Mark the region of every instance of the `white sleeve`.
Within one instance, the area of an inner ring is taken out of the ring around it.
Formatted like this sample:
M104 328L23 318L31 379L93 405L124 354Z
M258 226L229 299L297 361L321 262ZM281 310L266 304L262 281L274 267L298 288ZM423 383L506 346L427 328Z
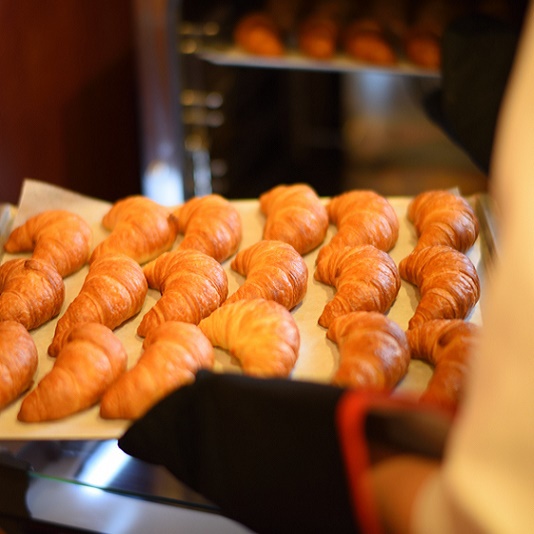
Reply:
M424 486L416 503L413 518L413 531L420 533L520 533L533 532L534 518L534 59L534 8L527 11L523 34L499 120L491 174L492 187L502 212L499 258L486 279L487 292L482 303L483 331L481 346L475 358L468 397L448 442L443 471Z

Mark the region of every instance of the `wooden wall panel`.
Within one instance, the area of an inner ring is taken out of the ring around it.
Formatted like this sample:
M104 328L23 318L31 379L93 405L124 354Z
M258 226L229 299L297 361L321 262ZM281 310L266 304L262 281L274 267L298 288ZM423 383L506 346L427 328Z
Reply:
M68 187L80 192L111 200L140 190L139 140L132 10L130 0L0 0L0 200L16 203L23 178L29 177Z

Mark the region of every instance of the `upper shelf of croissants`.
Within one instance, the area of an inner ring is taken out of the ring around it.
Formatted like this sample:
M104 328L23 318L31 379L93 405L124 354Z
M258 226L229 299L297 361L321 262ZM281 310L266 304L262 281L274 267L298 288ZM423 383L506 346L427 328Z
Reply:
M349 72L363 70L377 70L400 74L438 78L440 74L442 38L445 28L456 18L476 13L505 18L510 16L510 0L467 0L460 2L453 0L261 0L254 2L230 2L224 8L219 1L216 8L203 10L200 21L184 20L180 25L181 52L193 53L212 63L229 66L259 67Z

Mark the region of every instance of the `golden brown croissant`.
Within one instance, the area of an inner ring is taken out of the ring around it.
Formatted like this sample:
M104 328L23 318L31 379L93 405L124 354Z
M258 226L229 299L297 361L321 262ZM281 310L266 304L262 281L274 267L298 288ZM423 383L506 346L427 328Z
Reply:
M338 345L340 357L339 366L332 379L333 384L344 387L382 391L391 391L407 373L410 360L410 351L405 333L399 325L381 313L377 312L356 311L336 318L331 324L327 332L327 337Z
M45 323L52 318L59 314L65 297L65 289L62 277L50 264L33 259L18 258L9 260L0 266L0 320L14 320L21 323L28 330L32 330Z
M199 326L214 346L221 347L238 359L245 374L263 377L285 377L290 374L297 360L300 346L300 334L296 323L290 312L280 304L272 300L258 299L242 300L222 306L200 322Z
M95 322L103 324L112 330L119 326L140 311L148 291L148 285L142 270L138 263L129 257L122 254L104 256L93 261L79 293L70 304L63 315L58 320L52 342L48 349L48 353L55 358L65 343L69 330L74 326L86 322Z
M231 256L237 251L242 239L242 223L240 215L235 206L218 194L212 194L201 197L194 197L175 210L174 214L177 218L178 229L180 233L184 234L184 238L178 247L183 249L190 248L198 250L222 262Z
M466 12L466 2L451 2L447 0L422 0L417 2L412 17L412 22L405 38L405 49L408 60L424 68L439 69L441 65L441 56L442 36L448 24L456 17Z
M337 247L322 255L317 264L315 274L315 279L321 282L336 287L336 293L334 297L325 307L319 319L319 324L324 327L329 327L334 318L348 313L352 311L374 311L386 313L396 299L401 283L399 272L395 263L389 254L371 245L364 245L357 247Z
M197 324L205 317L222 304L228 295L228 282L226 273L218 261L202 252L192 249L175 249L162 255L146 265L143 270L150 288L156 289L161 292L161 297L156 303L144 316L137 330L138 335L145 337L151 329L166 321L173 320Z
M474 211L467 201L462 197L447 191L439 190L422 192L414 198L408 207L408 218L414 225L418 235L417 248L435 245L446 245L463 252L468 251L476 241L479 233L479 224Z
M340 30L339 25L334 18L318 13L312 13L303 20L299 26L298 31L298 47L301 53L311 58L324 60L332 58L336 54Z
M182 386L193 382L198 370L202 368L212 368L214 361L213 346L197 326L189 323L168 321L152 329L144 340L143 347L144 351L136 364L116 381L105 393L100 404L100 416L109 419L137 419L143 415L154 405L168 394Z
M414 328L426 321L433 319L463 319L467 317L478 301L480 296L480 281L475 267L468 256L450 247L442 245L437 245L414 251L400 262L399 271L402 278L419 288L420 299L413 316L409 322L409 328Z
M284 48L280 33L271 16L265 12L259 11L246 14L239 19L234 30L234 39L237 45L249 53L262 56L279 56L283 54Z
M86 221L78 215L65 210L48 210L31 217L23 224L12 231L4 246L6 252L12 253L33 251L32 258L41 261L51 264L63 278L77 271L88 261L92 240L92 230Z
M406 332L412 358L424 360L434 366L434 372L426 388L421 397L421 401L428 402L454 410L461 402L463 397L465 381L469 371L470 361L471 356L478 344L480 329L477 325L460 319L434 319L426 322Z
M363 190L353 190L332 198L327 206L330 222L337 226L338 230L329 243L319 251L318 260L320 260L322 255L328 253L328 249L339 246L356 246L369 244L386 252L393 248L398 238L399 230L399 222L396 212L387 199L373 191Z
M232 269L246 277L245 281L227 300L225 304L244 299L262 298L277 301L290 311L301 302L307 292L308 268L301 255L289 244L281 241L271 240L262 240L241 251L236 255L231 264Z
M345 31L344 40L344 48L348 55L356 59L375 65L389 66L397 63L397 58L392 45L380 23L376 19L368 17L362 17L351 22Z
M38 353L34 340L25 328L19 322L8 320L0 322L0 410L8 405L30 387L33 382L33 378L38 366Z
M327 210L314 190L306 184L296 184L292 185L279 185L260 195L259 199L261 211L267 216L263 235L263 239L283 241L293 246L296 251L303 255L318 247L324 240L328 229L329 223Z
M121 342L110 329L99 323L83 323L72 329L52 368L39 382L36 387L23 399L18 416L19 420L25 422L37 422L61 419L89 408L98 402L108 387L127 369L127 353Z
M106 254L124 254L134 259L141 264L145 263L155 258L161 253L170 249L177 237L177 225L175 217L170 210L150 199L139 195L135 195L118 200L104 216L102 222L103 226L112 232L103 241L96 246L90 258L90 262Z

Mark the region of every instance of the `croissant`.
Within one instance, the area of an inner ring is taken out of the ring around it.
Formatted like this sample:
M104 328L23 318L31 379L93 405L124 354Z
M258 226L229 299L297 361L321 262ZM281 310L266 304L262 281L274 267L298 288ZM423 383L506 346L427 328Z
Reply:
M358 389L368 389L388 392L392 390L407 373L410 361L410 352L406 335L399 325L381 313L377 312L356 311L336 318L330 325L326 337L338 345L340 358L339 366L332 379L333 385Z
M281 241L271 240L262 240L241 251L236 255L231 264L232 269L246 277L246 281L225 302L230 303L243 299L249 299L262 298L276 301L289 310L293 308L302 301L307 291L308 273L308 268L301 255L289 244Z
M397 242L399 231L399 221L395 210L386 198L372 191L362 190L353 190L332 198L327 206L330 222L337 226L338 230L329 243L319 251L318 260L320 260L322 255L328 253L328 249L339 246L354 246L370 244L383 251L389 251Z
M292 245L295 250L303 255L318 247L324 241L329 225L328 213L325 206L312 188L305 184L297 184L293 185L279 185L259 196L260 209L266 216L263 239L283 241Z
M174 214L177 218L178 231L185 235L179 247L183 249L190 248L198 250L222 262L231 256L237 251L242 239L242 222L238 211L229 201L216 193L201 197L194 197L175 210Z
M125 254L141 264L145 263L155 258L163 252L169 250L173 245L178 233L175 217L167 208L146 197L134 195L120 200L114 204L104 216L102 222L103 226L112 232L103 241L96 246L90 258L90 262L106 254Z
M412 18L412 24L405 38L404 46L408 60L424 68L439 69L441 65L441 51L443 34L447 26L453 19L466 12L466 4L462 2L450 2L446 0L424 0L417 3Z
M478 344L480 329L478 325L459 319L434 319L426 322L406 332L412 358L424 360L434 366L434 372L426 388L421 397L421 401L428 402L450 409L455 409L463 399L465 381L469 371L470 358Z
M213 345L229 351L231 355L239 359L244 374L263 377L287 377L291 372L297 360L300 346L300 334L296 323L290 312L280 304L272 300L258 299L237 301L223 306L214 311L211 315L200 322L199 326Z
M63 278L77 271L88 261L92 240L92 230L86 221L76 214L63 210L48 210L31 217L23 224L12 231L4 246L5 251L11 253L33 251L32 258L52 265Z
M84 323L72 328L52 368L23 400L18 415L18 420L25 422L37 422L61 419L89 408L98 402L108 387L126 370L128 357L125 349L121 342L110 329L99 323Z
M117 256L110 255L95 259L91 264L88 272L80 291L57 322L53 339L48 349L49 355L55 357L63 347L69 331L75 325L86 322L95 322L103 324L112 330L119 326L140 311L148 291L148 286L141 267L134 259L122 254Z
M160 400L173 391L182 386L193 382L197 371L202 368L211 368L214 363L214 353L212 345L197 326L189 323L168 321L151 330L144 340L143 347L144 351L137 363L117 380L105 393L100 404L100 415L107 419L138 419Z
M65 289L62 277L50 264L33 259L16 258L6 261L0 268L0 320L14 320L21 323L28 330L35 329L59 314L65 297Z
M386 313L396 299L401 283L399 272L395 263L389 254L371 245L363 245L358 247L347 247L331 249L318 260L314 277L317 281L336 287L336 293L331 301L327 303L318 321L321 326L328 327L335 318L353 311L374 311Z
M399 271L402 278L419 288L420 298L414 314L409 322L409 328L414 328L426 321L433 319L462 319L466 318L478 301L480 296L480 281L475 267L468 256L450 247L442 245L437 245L416 250L399 263Z
M412 200L408 207L408 218L415 226L418 236L417 248L435 245L446 245L463 252L468 251L475 242L479 233L479 224L474 211L467 201L462 197L447 191L437 190L420 193Z
M311 58L324 60L332 58L336 54L339 35L339 26L333 17L327 16L320 13L314 13L306 17L299 26L298 31L298 47L301 53Z
M366 17L356 19L345 29L344 44L345 50L349 56L362 61L376 65L389 66L397 63L397 58L393 48L380 24L372 18Z
M228 295L228 282L226 273L218 261L202 252L192 249L176 249L162 255L145 266L143 270L150 288L161 291L161 297L156 303L144 316L137 330L138 335L144 337L154 327L166 321L173 320L197 324L205 317L222 304Z
M34 375L38 366L38 352L33 339L26 329L17 321L0 321L0 410L6 406L18 397L32 385Z
M241 47L245 51L252 54L264 56L279 56L283 54L284 48L280 33L271 16L265 12L259 11L246 14L238 21L234 30L234 39L237 45Z

